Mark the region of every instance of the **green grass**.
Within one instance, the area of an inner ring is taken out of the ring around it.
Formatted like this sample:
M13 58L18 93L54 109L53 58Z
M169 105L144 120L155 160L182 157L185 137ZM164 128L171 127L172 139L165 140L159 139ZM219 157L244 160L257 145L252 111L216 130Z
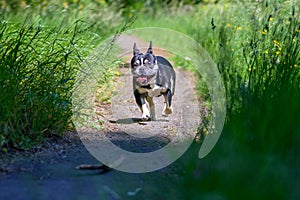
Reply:
M290 135L292 141L300 140L296 133L298 130L299 105L296 100L299 96L300 82L299 65L300 51L299 44L299 10L296 9L296 5L286 3L281 5L278 3L263 3L259 5L247 4L244 6L231 7L225 15L220 19L216 19L216 29L210 31L217 36L214 37L217 42L215 54L216 60L226 87L229 118L229 125L243 124L243 126L235 127L243 132L237 135L243 141L247 141L252 137L253 148L259 148L263 150L269 150L280 151L291 146L291 143L285 140L287 132L296 132ZM256 13L257 10L262 10L260 15ZM246 124L242 121L249 121Z
M210 18L214 18L214 23L209 24L205 27L199 27L198 40L210 53L219 67L227 91L227 121L222 135L212 155L203 160L205 166L212 166L212 168L204 170L205 176L200 179L190 177L186 180L193 183L202 189L207 198L217 196L230 199L262 199L267 198L292 199L296 197L296 181L299 177L294 162L299 154L300 131L299 126L300 112L300 106L298 102L300 85L299 62L299 21L299 5L293 5L292 1L278 2L265 1L260 4L232 4L224 7L221 13L217 8Z
M53 131L59 133L66 129L70 121L68 120L72 114L70 108L70 102L72 83L75 67L73 68L74 63L79 62L74 45L76 39L74 30L70 30L47 29L37 24L24 22L23 24L11 24L2 21L0 29L1 31L1 43L2 47L1 56L1 73L0 77L1 87L1 132L1 145L6 144L25 148L36 141L40 140L44 134ZM71 33L66 34L67 30Z
M81 67L82 58L86 58L103 39L116 31L125 20L126 16L136 14L138 18L132 27L161 27L173 29L189 35L202 45L217 65L226 88L227 110L227 118L224 130L214 150L199 163L195 154L188 164L183 188L175 188L183 192L187 199L197 199L201 197L205 199L296 199L299 179L300 107L299 101L300 91L300 49L299 40L300 36L299 1L270 1L222 1L216 4L178 5L174 7L169 4L161 8L157 6L147 7L140 3L133 5L121 5L121 9L117 10L109 6L113 2L107 3L83 1L73 4L69 1L67 7L59 2L39 4L29 8L19 7L15 13L10 13L8 8L3 10L0 22L0 43L1 47L0 74L0 147L12 146L26 148L52 134L62 133L68 128L72 114L70 105L75 72ZM116 75L115 67L110 71L104 67L102 75L97 82L105 92L105 87L112 87L109 83ZM179 46L185 46L178 41L170 41L167 35L161 35L153 44L162 45L167 42L175 42ZM175 55L172 59L176 64L189 68L190 62L184 58ZM209 103L209 95L204 82L199 81L198 89ZM100 93L103 102L109 102L110 94ZM152 33L139 36L148 40Z
M194 6L194 12L186 12L182 6L183 12L160 13L154 17L141 17L137 21L137 26L154 26L170 28L180 31L192 37L206 49L217 65L221 74L226 89L227 107L227 118L224 130L215 148L208 157L200 161L200 169L194 156L187 169L186 184L183 188L188 188L185 193L187 199L212 199L216 198L227 199L263 199L267 198L282 199L295 199L297 195L297 184L300 175L297 171L300 139L300 106L299 102L300 88L300 48L299 44L300 24L299 1L234 1L230 3L225 3ZM175 59L179 64L187 61ZM202 176L195 176L197 169Z
M28 148L37 143L42 142L45 138L54 135L61 135L70 128L72 114L72 94L76 73L81 67L84 60L93 50L106 36L111 34L121 23L117 20L113 19L115 12L106 6L100 6L98 11L102 11L101 14L91 9L96 5L85 2L78 8L73 5L67 8L63 8L56 0L51 3L32 5L32 7L20 7L17 13L8 12L10 8L4 9L0 17L0 40L1 50L0 54L1 58L0 63L0 120L0 146L4 150L8 147L12 147L24 149Z

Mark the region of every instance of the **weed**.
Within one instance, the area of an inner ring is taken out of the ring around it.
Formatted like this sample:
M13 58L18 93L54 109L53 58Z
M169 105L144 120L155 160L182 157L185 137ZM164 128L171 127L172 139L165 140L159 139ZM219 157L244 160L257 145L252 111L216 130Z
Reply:
M0 34L1 57L0 64L0 119L0 146L12 146L20 148L27 148L37 143L54 134L62 134L70 127L72 114L72 92L74 88L74 78L78 69L80 69L86 57L98 44L108 34L118 25L118 20L113 19L117 13L104 6L99 7L103 12L94 11L90 8L94 5L81 3L78 7L69 5L62 5L55 1L40 4L36 4L25 1L26 6L20 5L18 7L16 2L10 2L11 4L1 7ZM12 6L16 6L13 13L9 12L12 8ZM82 6L86 6L84 10ZM64 12L67 8L68 12Z

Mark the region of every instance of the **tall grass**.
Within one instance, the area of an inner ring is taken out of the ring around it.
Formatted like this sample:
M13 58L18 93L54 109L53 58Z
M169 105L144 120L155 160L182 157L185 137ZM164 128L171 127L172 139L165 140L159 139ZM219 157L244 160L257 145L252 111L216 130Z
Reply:
M300 32L299 1L253 1L247 4L234 3L211 7L210 11L206 10L205 14L198 12L198 19L205 19L206 26L198 26L198 40L209 52L217 63L225 85L227 94L227 121L219 142L211 154L202 161L202 167L194 170L200 170L202 175L186 178L186 185L192 189L187 194L191 199L204 198L247 199L263 199L267 198L282 199L296 199L299 176L297 172L300 138L300 106L299 102L300 88L300 78L299 61L300 57L299 36Z
M13 4L5 8L2 13L0 20L0 44L1 48L0 55L1 56L0 65L0 147L6 147L27 148L37 143L54 134L60 135L70 128L72 112L71 107L71 99L74 82L74 78L83 61L101 41L119 25L120 21L113 18L118 13L104 5L100 6L97 12L90 8L96 5L83 4L78 7L70 6L64 8L57 2L51 3L47 1L47 4L33 4L23 7L19 7L20 10L12 14L8 12Z
M73 83L73 78L76 71L76 65L79 61L80 57L75 47L77 34L75 29L65 29L47 28L37 24L9 24L8 22L2 21L0 25L1 35L0 40L1 46L1 59L0 63L1 71L0 79L1 87L1 109L0 107L1 120L0 124L1 130L1 146L5 144L20 147L27 147L34 142L40 140L47 134L55 133L59 134L66 129L70 122L70 117L72 114L70 106L71 90Z
M251 140L255 147L277 150L290 146L292 142L299 138L294 131L299 131L298 126L299 119L298 115L300 107L296 99L299 98L300 81L299 64L299 36L300 32L299 17L299 12L296 5L291 2L281 5L277 3L266 2L259 4L247 4L242 7L228 7L228 11L223 13L222 18L215 18L216 30L209 30L214 36L216 50L214 54L226 87L229 119L233 119L232 124L239 124L238 129L243 132L237 135L240 137L245 137L245 142ZM290 133L291 141L285 139L288 132ZM238 120L234 123L234 118ZM206 38L201 39L203 42Z
M256 17L255 12L251 17L252 20L250 26L250 38L242 44L243 50L243 57L247 72L243 82L247 92L243 96L243 105L245 109L242 115L254 123L244 128L259 135L255 144L264 149L274 151L280 154L283 149L287 149L295 145L299 142L299 115L300 107L297 101L300 94L300 71L299 69L300 49L299 45L300 25L299 11L294 4L281 5L270 3L260 6L264 14L260 18ZM288 133L290 139L286 139Z
M219 142L211 153L204 159L198 162L195 154L186 169L186 174L182 191L187 199L267 199L296 199L298 195L299 176L300 110L299 98L300 94L300 55L299 36L300 32L299 1L285 1L281 0L271 1L245 1L222 1L218 4L203 4L191 6L180 4L175 7L142 7L142 14L137 13L144 4L138 3L132 7L128 6L118 11L111 10L109 6L112 2L95 1L91 4L86 1L77 1L78 5L66 0L67 4L57 1L53 4L39 4L36 11L30 10L36 21L24 21L25 14L10 15L11 7L6 8L0 24L0 93L0 146L6 145L26 147L43 139L46 135L62 132L68 127L71 115L70 100L74 74L80 66L80 62L104 37L112 32L118 21L124 19L122 15L138 15L135 27L154 26L170 28L183 32L193 37L206 49L217 64L225 86L227 95L227 121ZM109 79L118 74L107 71L104 75ZM187 61L174 58L175 62L190 65ZM205 87L200 87L203 96L208 99ZM104 82L98 81L102 86L106 83L104 76ZM62 20L58 20L57 16L64 16ZM107 101L106 96L98 95L105 98L101 101Z
M141 24L171 28L185 33L192 36L206 49L217 64L226 89L227 107L227 119L222 135L214 149L206 158L198 162L194 156L186 169L188 170L185 180L184 190L187 199L264 199L268 198L281 199L296 199L299 176L298 170L299 166L300 122L300 106L299 102L300 88L300 53L299 38L300 34L299 1L235 1L211 5L201 4L193 7L190 12L185 12L187 8L183 6L183 13L175 10L157 16L153 18L142 18L136 23Z

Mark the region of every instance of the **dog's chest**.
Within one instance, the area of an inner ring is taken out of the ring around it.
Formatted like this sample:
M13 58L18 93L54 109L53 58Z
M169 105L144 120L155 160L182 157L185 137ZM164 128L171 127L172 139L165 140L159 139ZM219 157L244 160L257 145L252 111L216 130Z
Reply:
M152 90L150 89L149 89L142 87L141 87L137 88L137 89L140 94L144 94L148 92L148 90Z
M154 87L152 88L147 88L141 87L137 89L140 94L146 94L151 97L156 97L161 95L161 94L166 92L168 90L164 87L158 86L159 85L154 85Z

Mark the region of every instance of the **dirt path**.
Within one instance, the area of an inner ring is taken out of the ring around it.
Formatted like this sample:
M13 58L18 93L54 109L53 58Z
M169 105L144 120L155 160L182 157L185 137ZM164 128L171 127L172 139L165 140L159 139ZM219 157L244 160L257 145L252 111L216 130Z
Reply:
M164 101L163 97L154 98L156 108L157 120L155 121L143 123L144 127L137 123L126 123L135 121L131 118L137 118L141 116L141 114L134 100L131 72L129 68L123 68L121 71L121 76L118 81L117 95L112 99L112 112L113 116L116 120L117 124L119 124L118 129L131 134L137 137L146 136L158 136L167 138L169 140L180 140L184 137L194 137L195 133L200 122L200 115L199 104L195 94L195 81L193 76L189 72L176 68L176 85L175 94L172 99L173 113L167 118L161 115L164 105ZM136 42L140 48L141 51L145 51L148 46L147 42L141 40L136 37L127 35L122 35L117 41L117 43L121 48L122 53L123 51L122 57L125 62L129 63L132 56L132 47L134 42ZM171 54L154 46L153 48L154 54L163 56L168 58Z
M175 94L172 100L173 113L168 117L162 117L162 113L164 105L164 97L153 98L157 117L156 121L150 121L141 123L139 120L141 114L135 102L133 92L132 78L130 68L122 68L120 76L116 85L116 91L117 95L112 98L112 102L108 112L103 116L103 108L100 104L98 109L99 118L95 118L94 126L96 126L99 120L104 121L105 127L99 130L92 128L85 128L77 129L80 136L85 145L94 157L109 166L113 166L118 162L118 170L137 173L152 171L166 166L174 161L182 155L192 142L196 135L200 120L199 104L195 93L193 76L188 72L176 69L176 83ZM138 45L139 49L144 53L149 45L134 36L125 35L121 35L115 43L121 47L121 55L125 63L129 63L132 56L132 46L135 41ZM168 53L154 47L154 54L160 53L167 57ZM133 154L130 152L140 153L140 155ZM109 141L105 140L109 137Z
M74 169L79 164L95 164L99 163L85 148L79 140L57 141L57 147L51 146L52 152L39 150L17 155L11 159L2 159L0 175L0 199L74 199L78 198L89 199L160 199L164 198L181 199L183 195L175 188L180 185L182 170L182 159L163 169L154 172L142 174L131 174L113 170L103 174L101 170L81 171ZM160 116L163 106L163 97L155 99L157 117L156 121L141 123L136 120L141 115L134 101L132 90L132 82L129 68L122 68L120 77L118 81L117 94L112 100L111 106L100 106L95 110L100 113L99 117L104 121L104 129L100 132L96 130L86 130L86 139L93 140L90 144L97 149L99 140L104 137L108 137L116 145L126 150L139 153L150 152L160 149L172 141L180 142L184 139L194 138L200 119L199 105L194 94L194 83L190 73L177 69L176 92L173 99L173 114L167 118ZM122 56L125 60L130 58L132 53L132 44L136 41L142 52L149 44L135 37L126 35L119 38L118 43L122 51ZM169 56L168 52L155 48L153 52L157 55ZM125 165L132 164L123 160L120 164Z

